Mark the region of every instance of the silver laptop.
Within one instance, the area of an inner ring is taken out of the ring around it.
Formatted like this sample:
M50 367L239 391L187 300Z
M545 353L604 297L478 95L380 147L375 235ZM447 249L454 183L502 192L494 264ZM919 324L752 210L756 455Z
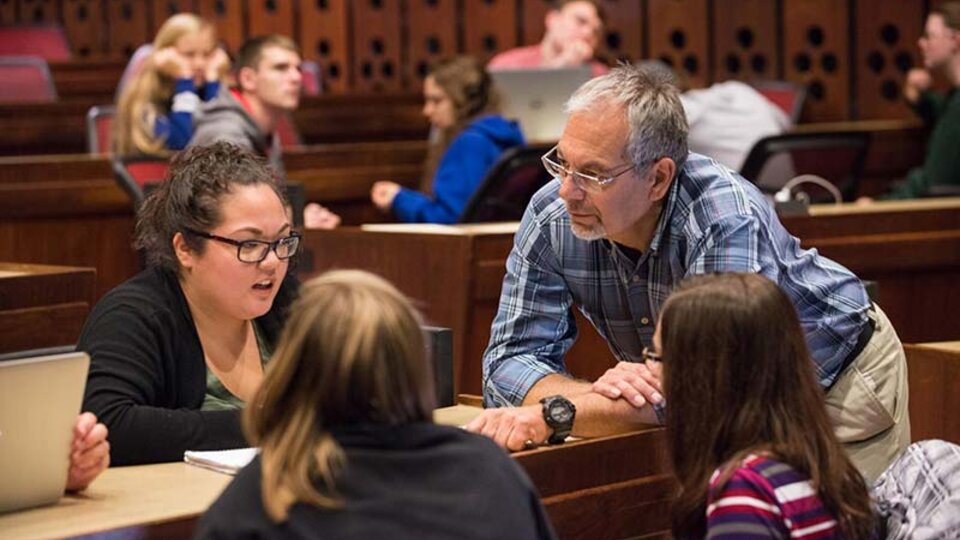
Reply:
M69 466L69 457L74 425L81 406L90 359L86 353L73 352L64 354L34 357L0 362L0 513L8 511L53 503L63 495Z
M518 121L528 142L551 142L559 140L567 118L563 111L563 106L572 93L593 76L590 66L572 68L515 70L493 70L490 74L500 92L503 103L503 116Z

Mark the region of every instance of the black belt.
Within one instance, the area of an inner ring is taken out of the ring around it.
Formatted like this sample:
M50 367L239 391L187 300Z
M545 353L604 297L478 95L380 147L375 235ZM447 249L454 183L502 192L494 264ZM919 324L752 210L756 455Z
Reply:
M864 349L872 337L875 329L875 319L868 313L867 320L859 335L856 343L854 347L844 359L836 376L830 385L826 390L829 391L837 382L844 372ZM873 313L875 313L872 303L867 311Z

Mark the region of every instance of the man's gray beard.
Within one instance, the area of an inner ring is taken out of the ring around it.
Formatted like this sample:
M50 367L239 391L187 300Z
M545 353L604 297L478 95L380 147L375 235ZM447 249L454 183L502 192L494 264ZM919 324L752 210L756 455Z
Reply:
M593 241L601 239L607 235L604 227L601 223L588 227L571 222L571 231L577 238L588 241Z

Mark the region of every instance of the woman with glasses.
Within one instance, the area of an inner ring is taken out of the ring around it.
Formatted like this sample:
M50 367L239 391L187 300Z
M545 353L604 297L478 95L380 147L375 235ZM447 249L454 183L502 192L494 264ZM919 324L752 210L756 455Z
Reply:
M699 276L686 280L666 301L653 341L662 358L668 437L674 470L681 488L673 510L673 534L675 538L836 538L857 539L876 538L878 521L874 514L865 481L835 437L824 404L824 393L815 378L803 331L793 304L775 283L760 275L731 273Z
M117 465L181 460L185 450L223 449L246 446L239 424L239 411L257 389L297 285L288 276L289 259L297 253L300 237L292 230L283 190L275 183L275 175L262 160L233 145L219 142L211 146L191 148L174 158L168 178L145 201L137 219L135 245L144 252L150 267L104 296L90 314L79 339L78 349L90 353L91 363L83 408L96 414L110 431L111 463Z
M435 398L432 367L425 349L419 316L402 293L381 278L361 271L332 271L304 284L281 336L280 343L262 385L243 414L243 424L251 443L262 448L259 456L238 475L201 520L196 538L460 538L553 538L553 534L531 482L512 459L489 440L452 426L438 426L432 420Z
M499 115L498 98L489 75L478 61L472 57L462 56L440 61L425 78L423 90L425 102L423 113L429 120L433 129L422 185L422 192L407 189L394 182L386 181L376 182L371 190L371 201L384 212L392 211L401 222L456 223L467 203L490 169L507 149L524 144L524 138L517 124Z

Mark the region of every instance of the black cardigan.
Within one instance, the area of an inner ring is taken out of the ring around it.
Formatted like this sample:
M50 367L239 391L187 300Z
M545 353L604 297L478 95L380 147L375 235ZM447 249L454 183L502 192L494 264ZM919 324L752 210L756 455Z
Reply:
M187 303L175 272L158 268L146 270L112 290L99 301L85 323L77 348L92 356L82 410L93 412L108 428L112 465L125 465L183 460L184 450L225 449L246 446L239 422L239 411L200 411L206 389L206 366L200 341ZM279 291L269 312L256 320L265 337L271 344L275 342L297 289L297 282L288 274Z
M388 538L396 540L411 539L553 539L554 534L532 483L517 463L489 439L452 427L419 423L401 426L357 425L333 433L344 450L345 464L335 483L345 505L342 509L327 510L302 503L291 506L288 520L282 524L274 524L264 512L261 494L261 463L259 457L241 471L202 518L195 533L197 539L351 539Z

